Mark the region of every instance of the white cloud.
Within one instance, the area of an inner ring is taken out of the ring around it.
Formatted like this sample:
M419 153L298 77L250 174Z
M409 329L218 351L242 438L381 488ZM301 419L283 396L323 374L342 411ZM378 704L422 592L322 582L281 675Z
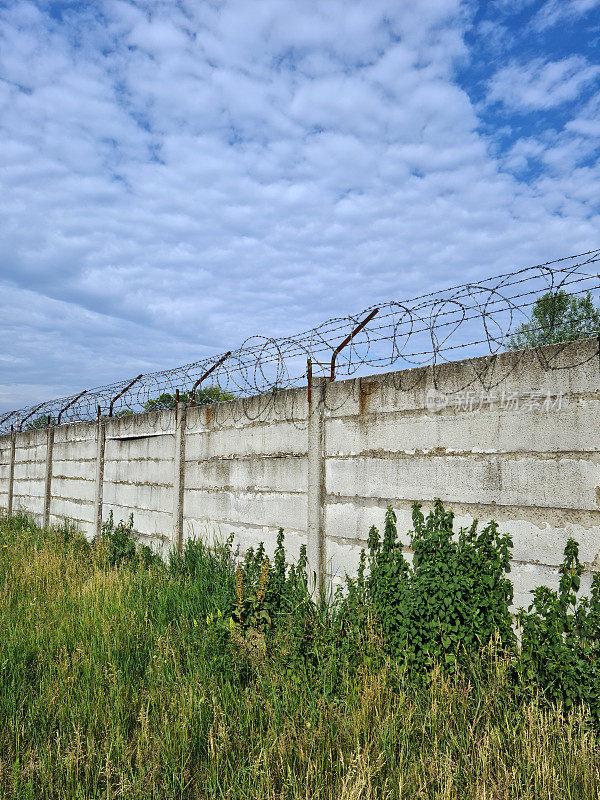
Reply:
M574 55L558 61L546 61L540 58L524 63L512 63L496 72L489 83L487 98L489 103L500 102L508 108L527 111L549 109L575 99L585 87L597 80L600 75L600 66L589 64L583 57Z
M455 82L455 66L468 56L463 36L469 17L460 0L369 0L283 0L163 3L110 1L53 20L31 3L17 2L0 10L0 274L3 278L2 350L16 359L2 370L6 405L13 385L20 404L29 382L32 401L134 373L190 361L235 346L252 333L287 334L379 300L407 297L448 282L587 249L597 241L598 219L592 187L599 185L596 166L579 173L579 183L553 170L533 186L517 181L490 152L469 97ZM532 68L527 102L533 109L591 82L597 68L578 62L559 74L541 63ZM583 141L593 130L592 110L573 119L566 135ZM543 158L563 140L515 150L514 159Z
M585 195L592 199L597 193L594 188L590 193L587 183L576 188L572 183L574 174L579 175L579 180L589 180L597 167L597 162L600 151L600 126L598 122L600 110L600 93L592 96L561 129L548 128L539 136L529 136L517 139L503 159L504 167L517 174L533 166L544 171L536 185L549 185L545 182L551 175L553 180L568 181L570 186L569 194L576 194L580 199Z
M599 6L600 6L600 0L547 0L534 17L533 24L534 28L541 31L562 24L573 22Z

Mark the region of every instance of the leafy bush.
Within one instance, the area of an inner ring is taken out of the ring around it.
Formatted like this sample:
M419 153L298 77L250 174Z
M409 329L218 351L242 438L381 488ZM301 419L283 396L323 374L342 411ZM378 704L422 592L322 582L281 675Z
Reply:
M112 510L107 520L103 523L99 537L94 537L94 544L108 567L113 567L125 564L147 568L152 564L162 564L160 557L147 545L138 543L133 532L133 514L130 515L128 522L121 521L115 526Z
M582 570L576 541L567 542L558 593L544 586L536 588L529 611L520 610L521 645L518 649L509 607L512 599L512 585L508 577L512 539L492 521L479 531L477 522L454 533L454 516L438 499L426 518L416 502L413 507L412 564L405 556L397 534L396 516L392 508L387 508L383 538L374 526L368 534L368 553L362 550L357 578L348 578L329 604L311 594L307 583L305 546L296 564L287 564L283 528L279 532L272 561L266 556L264 545L249 549L239 563L232 551L233 533L224 544L209 546L198 539L187 539L181 553L171 552L167 567L147 546L136 543L132 518L115 526L111 513L94 545L105 566L152 569L165 575L165 587L176 580L178 589L164 590L166 619L187 619L187 625L201 625L214 640L211 646L222 660L229 647L244 675L266 659L275 659L293 682L301 673L327 682L331 689L354 679L364 667L382 668L388 656L418 683L438 667L450 673L477 663L482 649L491 646L512 659L514 676L527 695L540 688L548 701L562 703L565 708L585 704L600 720L600 573L594 576L590 598L577 598ZM84 539L67 526L52 534L86 558L90 550Z
M413 526L411 543L414 554L411 566L405 558L397 536L396 517L391 507L387 510L384 535L382 541L376 528L372 528L369 535L368 576L365 572L367 559L363 550L357 580L348 579L350 616L370 610L381 626L385 649L418 675L439 662L452 671L458 662L472 659L494 636L509 649L514 642L509 605L512 599L512 584L505 574L510 571L509 561L512 542L507 534L501 535L495 522L491 522L478 533L476 519L468 529L462 528L453 539L453 512L445 510L440 500L436 500L432 512L425 518L418 503L413 506Z
M576 598L580 588L580 578L583 568L579 560L577 542L569 538L564 551L564 560L560 568L561 575L558 592L544 586L535 588L533 601L528 610L520 609L518 619L522 632L520 671L524 683L539 685L549 699L562 703L566 709L582 702L589 706L600 721L600 573L594 573L590 597Z
M238 565L236 572L235 601L232 615L233 621L244 629L255 629L263 632L272 626L275 620L282 615L297 615L299 611L312 603L308 590L306 575L307 556L305 544L301 547L299 561L295 564L287 565L284 543L284 532L281 528L278 534L273 563L265 555L264 543L260 543L256 550L252 547L248 550L242 563Z

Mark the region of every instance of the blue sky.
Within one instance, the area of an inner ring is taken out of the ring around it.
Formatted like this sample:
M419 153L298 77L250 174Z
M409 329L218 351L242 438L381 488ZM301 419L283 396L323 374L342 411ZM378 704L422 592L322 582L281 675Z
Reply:
M489 0L482 3L453 0L172 0L166 2L0 2L0 408L14 408L136 374L173 366L237 347L252 334L285 335L380 301L409 298L429 290L598 247L600 190L600 0Z

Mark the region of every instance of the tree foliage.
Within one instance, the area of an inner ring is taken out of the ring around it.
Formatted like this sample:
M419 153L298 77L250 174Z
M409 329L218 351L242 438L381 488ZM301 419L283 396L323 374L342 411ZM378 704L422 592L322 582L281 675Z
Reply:
M32 430L43 429L55 424L57 422L52 415L48 414L42 414L26 424L26 430Z
M208 405L213 403L234 400L235 396L231 392L224 390L217 386L211 386L207 387L203 387L194 393L194 402L199 405ZM164 393L157 397L149 399L144 406L145 411L161 411L175 408L176 403L176 399L174 395L170 393ZM181 393L179 396L179 401L187 403L191 401L192 397L191 393Z
M572 295L562 289L555 292L548 292L540 296L534 303L529 321L521 325L509 339L509 348L515 350L570 341L596 336L600 333L600 310L595 305L589 292L583 296Z

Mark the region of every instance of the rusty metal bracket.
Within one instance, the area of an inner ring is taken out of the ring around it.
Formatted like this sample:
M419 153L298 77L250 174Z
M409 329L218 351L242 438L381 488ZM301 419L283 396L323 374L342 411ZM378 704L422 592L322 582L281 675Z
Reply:
M190 406L195 406L195 393L198 386L218 367L231 355L231 351L228 351L199 378L194 385L190 393L191 400L190 402Z
M368 324L379 311L379 308L375 308L342 342L334 351L331 360L331 366L330 381L335 380L335 365L337 356L342 349Z
M57 425L60 425L61 419L62 414L69 408L81 397L88 391L84 390L60 410L57 417Z
M310 410L311 401L312 393L312 360L309 356L307 359L307 376L308 386L307 397L309 409Z
M23 423L39 410L44 404L43 402L36 407L26 416L20 421L18 430L21 431Z
M121 392L120 392L111 400L109 408L109 412L108 416L112 418L114 403L132 387L139 379L143 377L143 373L134 378Z

